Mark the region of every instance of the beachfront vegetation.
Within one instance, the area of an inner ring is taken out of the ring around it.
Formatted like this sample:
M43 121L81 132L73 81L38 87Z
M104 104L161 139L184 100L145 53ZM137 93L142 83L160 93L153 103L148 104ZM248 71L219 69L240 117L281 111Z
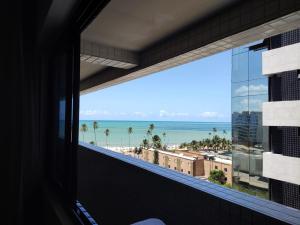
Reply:
M222 150L231 150L231 141L225 138L222 138L217 135L215 135L211 138L207 138L199 141L194 140L188 143L189 142L182 143L180 146L180 148L186 148L190 150L211 150L215 151Z
M80 131L82 132L83 138L83 143L84 141L84 133L87 132L88 128L86 124L85 123L81 125Z
M158 135L154 135L152 138L153 146L154 149L161 149L162 148L161 139Z
M107 127L107 129L105 129L104 133L106 137L106 146L108 146L108 136L110 135L110 131Z
M225 177L226 179L224 172L221 170L212 170L210 173L210 177L209 175L208 180L214 183L220 184L223 185L226 183Z
M133 128L131 127L129 127L128 130L129 144L129 148L131 146L130 139L130 137L133 132Z
M93 122L94 135L95 141L95 145L97 145L96 131L99 127L98 122L96 121Z
M142 147L146 149L147 149L151 146L149 146L149 141L147 139L143 139L141 146Z

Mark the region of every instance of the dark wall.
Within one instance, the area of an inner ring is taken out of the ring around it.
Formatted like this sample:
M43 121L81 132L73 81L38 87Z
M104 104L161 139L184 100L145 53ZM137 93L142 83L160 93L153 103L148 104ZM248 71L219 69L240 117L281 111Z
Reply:
M59 105L59 100L55 83L61 83L65 85L59 97L69 99L67 85L72 88L74 84L74 73L70 72L74 65L73 51L74 43L78 39L77 45L79 49L79 33L65 22L71 18L70 13L76 1L62 1L66 4L70 3L69 7L61 7L59 12L62 17L57 17L52 7L54 2L59 5L59 0L51 0L44 2L32 0L24 1L3 1L0 8L1 20L1 46L0 67L0 92L2 119L1 123L5 128L0 141L0 145L2 152L0 159L1 171L1 204L3 208L0 223L5 225L16 224L41 224L48 209L44 203L44 183L49 188L53 188L58 185L53 182L47 172L57 173L49 160L51 155L55 154L57 158L66 157L70 158L68 146L70 146L69 136L58 154L50 147L49 143L53 143L59 140L54 126L60 122L55 115L62 114L63 110L59 111L54 105ZM51 32L57 34L55 40L50 38L46 43L40 37L41 30L47 31L50 27L46 25L45 21L51 21L64 26L51 26ZM67 203L67 197L61 198L63 203ZM63 55L68 59L63 61L61 57ZM70 132L70 126L63 132ZM64 110L70 109L68 104ZM69 160L63 162L68 165ZM79 62L79 50L77 57ZM68 167L64 171L72 169ZM64 186L61 190L67 190ZM54 68L61 73L55 72ZM79 71L78 78L79 83Z
M136 166L121 161L117 159L80 146L78 154L78 199L91 215L99 224L124 225L148 218L159 218L169 225L177 224L180 225L190 225L209 224L222 225L279 224L285 224L276 220L209 194L198 190L186 185L145 170Z

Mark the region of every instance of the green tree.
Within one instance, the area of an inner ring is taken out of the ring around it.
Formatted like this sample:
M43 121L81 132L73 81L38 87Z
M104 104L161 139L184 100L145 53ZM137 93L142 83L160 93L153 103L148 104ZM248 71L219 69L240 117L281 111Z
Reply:
M164 140L164 144L165 144L166 134L166 132L163 132L162 135Z
M130 139L131 135L133 132L133 128L131 127L128 128L129 144L129 149L131 144L130 142Z
M194 150L197 150L198 146L198 144L196 140L194 140L189 144L191 144L191 148Z
M228 132L224 129L223 131L224 137L225 138L227 133Z
M161 144L161 139L158 135L154 135L152 138L153 144L154 149L161 149L162 145Z
M81 125L80 131L82 132L83 138L83 143L84 141L84 133L88 131L88 128L86 124L85 123Z
M99 127L98 122L96 121L93 122L94 135L95 141L95 145L97 145L96 132L96 131Z
M215 134L217 132L217 128L215 127L212 129Z
M143 139L142 144L142 146L146 149L150 148L149 147L149 141L147 139Z
M106 137L106 145L108 148L108 136L110 135L110 131L107 127L107 129L105 129L104 133Z
M210 175L208 179L210 181L218 184L222 184L222 185L226 183L225 178L226 178L224 172L221 170L212 170L210 173Z
M151 136L153 131L154 130L155 126L154 124L150 124L149 127L150 132L151 130Z

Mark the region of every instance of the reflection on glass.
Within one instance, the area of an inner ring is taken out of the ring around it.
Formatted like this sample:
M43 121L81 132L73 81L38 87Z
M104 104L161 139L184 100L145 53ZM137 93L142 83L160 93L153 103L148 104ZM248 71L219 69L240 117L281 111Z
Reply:
M235 122L236 120L236 119L235 115L239 116L239 114L243 114L245 111L248 116L249 107L248 109L248 96L244 96L246 97L236 97L232 98L232 122ZM244 118L245 122L246 122L248 118L246 117Z
M264 49L256 51L249 51L249 80L262 78L265 76L263 75L262 74L262 52L267 51Z
M246 53L236 54L238 55L233 55L232 60L233 60L232 65L232 82L237 82L244 81L248 80L248 52L244 52Z
M231 87L231 91L232 97L235 97L248 96L248 92L249 88L248 87L248 81L246 81L244 82L232 83Z
M249 81L249 95L259 95L266 94L267 96L268 92L268 81L265 77L264 79L258 79Z
M241 191L245 192L265 198L267 198L268 180L262 176L262 155L268 144L268 133L262 125L262 103L268 101L268 79L261 74L261 53L266 50L250 51L248 50L251 45L247 45L234 50L233 49L232 82L232 131L233 157L232 161L233 165L233 187Z

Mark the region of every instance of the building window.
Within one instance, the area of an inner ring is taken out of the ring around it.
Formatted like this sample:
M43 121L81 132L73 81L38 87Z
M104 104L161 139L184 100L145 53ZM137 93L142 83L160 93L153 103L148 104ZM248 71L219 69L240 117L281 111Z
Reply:
M168 168L170 168L170 165L168 165Z
M181 172L183 172L183 169L181 169Z
M215 166L215 169L218 169L218 166Z
M175 170L178 168L174 167Z
M188 171L188 174L190 174L190 171Z
M227 168L224 168L224 171L227 172Z

